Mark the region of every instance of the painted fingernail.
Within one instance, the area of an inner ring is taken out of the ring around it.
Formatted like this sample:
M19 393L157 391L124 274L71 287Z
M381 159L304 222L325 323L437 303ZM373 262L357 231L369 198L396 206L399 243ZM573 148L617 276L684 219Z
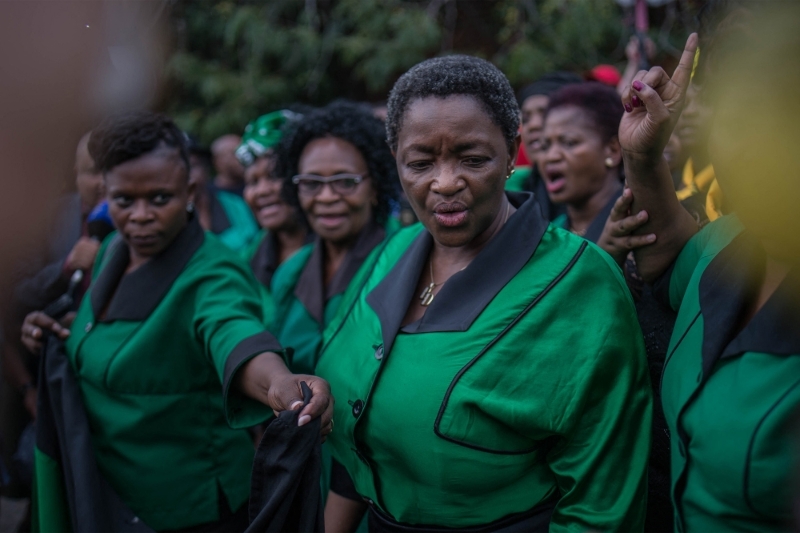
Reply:
M624 105L625 111L629 113L632 112L632 108L630 104L626 103Z
M634 108L635 107L640 107L642 104L641 100L636 96L634 94L631 99Z
M632 86L635 90L640 91L644 88L644 84L641 81L637 80L632 83Z
M311 419L312 418L308 415L303 415L305 416L301 416L298 420L298 426L302 426L308 423Z

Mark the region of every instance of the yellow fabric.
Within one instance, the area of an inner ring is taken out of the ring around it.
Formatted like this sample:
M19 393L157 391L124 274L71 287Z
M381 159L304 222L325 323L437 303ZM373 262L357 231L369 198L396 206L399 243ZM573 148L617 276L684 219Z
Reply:
M703 170L695 174L694 169L693 162L689 157L684 167L682 177L683 188L676 192L677 198L682 201L696 194L703 193L706 195L706 214L709 220L712 221L723 216L723 193L716 179L714 169L711 164L707 165Z
M724 215L722 210L723 194L717 180L714 179L709 188L706 198L706 213L710 221L714 221Z

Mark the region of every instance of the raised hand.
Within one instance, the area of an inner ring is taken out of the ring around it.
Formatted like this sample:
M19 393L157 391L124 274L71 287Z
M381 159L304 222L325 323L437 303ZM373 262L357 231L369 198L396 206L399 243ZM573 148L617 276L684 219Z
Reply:
M679 63L671 78L661 67L654 67L647 71L639 71L631 84L622 91L622 102L626 111L620 123L619 138L623 151L627 157L641 158L652 161L660 159L671 134L683 108L686 91L689 84L698 40L697 34L692 33L689 37Z

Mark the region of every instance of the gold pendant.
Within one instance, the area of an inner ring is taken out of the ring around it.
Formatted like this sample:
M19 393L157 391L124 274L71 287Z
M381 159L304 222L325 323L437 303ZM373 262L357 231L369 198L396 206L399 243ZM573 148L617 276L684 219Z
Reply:
M434 299L434 296L433 292L429 292L423 300L422 299L421 305L426 307L430 305Z
M435 283L430 283L430 285L425 288L419 297L421 301L421 305L426 306L430 305L433 300L434 295L433 294L433 290L435 286Z

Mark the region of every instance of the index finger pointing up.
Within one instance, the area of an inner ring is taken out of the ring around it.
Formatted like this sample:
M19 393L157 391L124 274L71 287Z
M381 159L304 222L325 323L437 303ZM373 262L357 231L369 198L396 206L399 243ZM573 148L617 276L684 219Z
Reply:
M692 33L688 38L679 63L675 70L671 79L673 83L679 86L682 94L686 91L690 82L693 68L695 54L698 46L698 37L697 33Z

